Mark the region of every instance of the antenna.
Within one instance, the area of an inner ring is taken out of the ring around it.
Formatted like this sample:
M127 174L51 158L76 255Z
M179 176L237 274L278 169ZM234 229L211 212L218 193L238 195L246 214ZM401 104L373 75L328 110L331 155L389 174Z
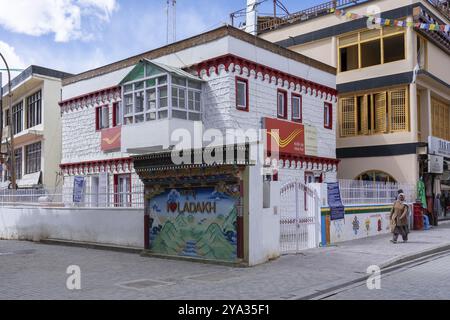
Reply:
M167 13L167 21L166 40L167 44L177 41L176 40L176 0L167 0L166 15ZM170 39L170 28L172 28L172 39Z

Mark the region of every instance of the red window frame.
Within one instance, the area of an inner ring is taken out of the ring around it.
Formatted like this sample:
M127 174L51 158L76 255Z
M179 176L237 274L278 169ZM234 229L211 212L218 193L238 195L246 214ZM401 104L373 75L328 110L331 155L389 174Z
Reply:
M108 129L106 128L101 128L100 125L100 110L102 110L104 108L109 108L109 105L104 105L96 107L95 114L96 119L95 120L96 131L101 131L103 129Z
M236 100L235 98L236 109L240 111L249 112L249 86L248 79L236 76L235 79L235 94ZM238 105L238 82L242 82L246 84L246 93L245 91L246 99L246 105L244 109L243 107Z
M332 129L333 121L333 111L332 104L327 102L325 102L324 105L324 128L328 129ZM329 122L328 124L326 123L327 117L328 115Z
M112 119L112 127L116 127L118 126L117 122L117 118L119 115L117 114L117 110L116 110L119 105L119 102L115 102L114 104L113 102Z
M287 112L288 107L287 105L288 101L287 97L288 97L287 91L286 90L278 89L276 98L277 100L277 117L280 119L287 119L288 115ZM278 97L280 93L283 94L284 104L284 106L283 115L280 115L279 112L279 101Z
M292 93L291 96L291 118L293 122L297 122L302 123L303 118L302 115L302 97L300 94ZM294 98L299 98L299 118L297 119L294 118L294 104L293 102Z

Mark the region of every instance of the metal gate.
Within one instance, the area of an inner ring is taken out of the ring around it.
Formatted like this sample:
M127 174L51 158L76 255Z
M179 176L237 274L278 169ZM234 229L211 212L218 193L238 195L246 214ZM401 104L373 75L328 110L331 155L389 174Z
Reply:
M293 253L297 253L302 250L318 247L320 234L320 203L318 195L315 191L303 183L296 181L292 181L282 186L280 190L280 248L282 254Z

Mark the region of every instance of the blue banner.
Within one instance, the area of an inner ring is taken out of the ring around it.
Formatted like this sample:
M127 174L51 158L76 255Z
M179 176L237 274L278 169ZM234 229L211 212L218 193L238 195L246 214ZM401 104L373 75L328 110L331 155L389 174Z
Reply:
M83 201L84 193L84 187L85 181L84 177L78 176L77 175L74 179L73 199L73 202L76 203L80 203Z
M339 183L328 183L327 186L327 192L328 204L330 208L330 219L331 221L344 219L345 211L345 209L342 203L341 198L340 192Z

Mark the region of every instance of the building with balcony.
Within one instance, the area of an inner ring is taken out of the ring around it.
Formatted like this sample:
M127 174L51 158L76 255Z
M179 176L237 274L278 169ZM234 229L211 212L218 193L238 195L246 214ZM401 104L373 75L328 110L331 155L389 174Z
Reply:
M430 168L426 148L431 140L449 141L450 137L450 76L448 69L450 62L450 45L448 1L400 0L395 1L377 0L353 1L342 0L327 2L312 8L281 17L261 20L257 27L257 32L260 37L330 65L337 67L337 89L339 93L337 143L337 157L341 160L338 178L384 181L417 182L421 177L428 181L427 195L432 196ZM383 26L375 20L368 21L367 15L383 19ZM447 182L449 174L433 177ZM346 15L335 14L343 9ZM441 189L435 188L435 196Z
M12 109L9 108L8 86L3 87L3 107L2 140L1 149L3 154L1 166L0 177L2 188L8 188L10 184L9 160L10 144L10 131L14 136L15 169L18 188L46 188L52 190L60 183L62 184L62 179L59 175L59 166L61 159L61 130L59 102L61 94L61 80L71 74L34 65L27 68L11 81L12 99Z
M275 178L286 180L295 177L309 181L330 181L336 179L337 161L335 155L336 111L335 68L251 35L233 27L225 26L200 35L68 78L63 81L61 108L62 136L62 156L61 167L64 177L64 185L67 190L73 189L74 177L84 177L86 191L91 194L107 194L105 198L92 200L113 202L118 206L133 206L134 199L131 190L141 183L133 165L131 156L172 150L179 139L173 133L186 131L194 138L200 131L200 149L205 146L202 134L211 128L223 133L229 130L241 130L280 129L280 138L283 143L280 150L281 166Z

